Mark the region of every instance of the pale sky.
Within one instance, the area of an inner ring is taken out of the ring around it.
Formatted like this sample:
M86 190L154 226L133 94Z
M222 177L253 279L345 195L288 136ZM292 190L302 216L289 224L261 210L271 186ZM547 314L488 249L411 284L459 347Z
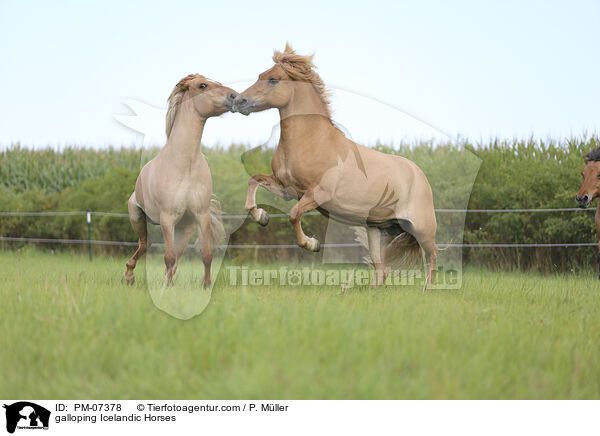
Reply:
M272 49L282 49L288 40L299 53L317 53L314 60L325 83L335 91L334 116L355 138L366 142L391 136L409 139L429 131L478 140L492 137L562 137L600 131L600 1L414 1L324 2L201 1L137 2L115 1L0 1L0 147L19 141L27 146L63 145L68 144L94 146L141 144L142 136L119 123L113 115L133 113L120 101L128 98L162 109L172 88L180 78L195 71L225 84L248 84L271 65ZM208 143L242 140L252 144L268 139L278 114L273 110L263 116L230 114L213 123L212 132L206 132ZM164 130L164 119L156 118L157 131Z

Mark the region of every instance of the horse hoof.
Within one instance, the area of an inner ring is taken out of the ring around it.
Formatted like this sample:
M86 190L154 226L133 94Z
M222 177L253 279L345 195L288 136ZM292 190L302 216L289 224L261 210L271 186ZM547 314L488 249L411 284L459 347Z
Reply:
M320 251L320 242L315 238L308 238L307 244L306 245L306 249L312 252L316 252Z
M134 276L130 278L126 278L125 274L123 274L121 278L121 283L126 285L131 286L135 283L135 276Z
M257 221L260 225L264 227L265 226L269 223L269 216L267 212L263 209L259 209L259 213Z

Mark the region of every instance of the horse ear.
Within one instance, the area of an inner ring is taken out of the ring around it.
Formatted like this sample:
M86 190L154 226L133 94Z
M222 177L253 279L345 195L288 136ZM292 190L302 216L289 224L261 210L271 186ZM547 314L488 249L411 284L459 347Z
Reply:
M584 160L586 164L589 163L589 158L586 154L586 156L584 156Z

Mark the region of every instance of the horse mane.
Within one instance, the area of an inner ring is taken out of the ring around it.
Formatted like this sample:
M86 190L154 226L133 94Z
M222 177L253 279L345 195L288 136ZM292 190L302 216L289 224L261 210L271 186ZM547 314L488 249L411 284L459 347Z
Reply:
M600 147L597 148L589 152L586 156L587 157L589 161L600 161Z
M199 74L189 74L178 82L174 88L168 99L168 108L166 116L166 132L167 138L169 138L175 119L178 110L180 106L184 96L185 92L189 89L189 85L192 80L196 78L201 77Z
M330 94L321 78L313 69L315 66L312 61L314 55L305 56L297 54L287 42L283 52L275 51L273 57L273 61L281 67L292 80L308 82L312 85L323 102L326 109L327 116L331 119L331 115L329 106L330 102L329 98Z

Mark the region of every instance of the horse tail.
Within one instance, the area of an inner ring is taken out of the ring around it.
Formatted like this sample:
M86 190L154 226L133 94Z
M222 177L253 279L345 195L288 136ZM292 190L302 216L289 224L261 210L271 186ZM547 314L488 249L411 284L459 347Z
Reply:
M383 241L385 249L384 253L386 266L389 270L411 269L422 260L422 255L421 248L416 239L413 235L400 229L400 231L395 233L383 233L384 238ZM355 227L355 237L357 242L361 243L367 250L369 249L366 229L363 227ZM369 255L364 258L367 263L372 265L372 260Z
M406 269L410 269L414 267L422 260L422 254L420 245L414 236L407 232L402 232L393 236L385 246L384 258L386 264L391 270Z
M222 211L221 204L217 197L213 195L210 206L211 218L211 248L215 249L224 242L226 237L222 216Z
M222 216L222 211L221 204L217 197L213 195L210 202L211 227L210 236L210 245L212 250L214 250L225 241L226 236ZM196 248L199 250L202 244L202 233L199 228L198 237L196 241Z

